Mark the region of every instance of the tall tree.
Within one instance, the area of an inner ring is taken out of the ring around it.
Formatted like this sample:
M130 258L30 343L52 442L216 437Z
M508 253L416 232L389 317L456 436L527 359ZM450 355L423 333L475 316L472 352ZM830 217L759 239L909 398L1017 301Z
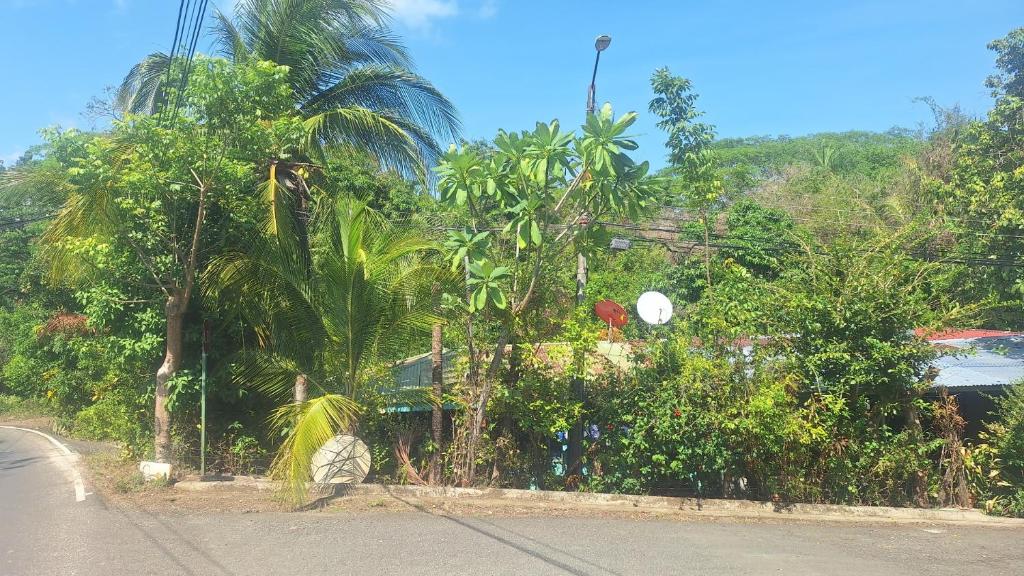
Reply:
M1014 302L1014 308L1020 310L1020 291L1024 286L1024 278L1020 275L1018 262L1024 252L1024 117L1024 29L1017 29L1004 38L993 42L988 46L997 52L996 63L999 73L988 80L996 99L986 119L970 123L959 130L953 150L954 156L948 180L934 182L934 191L940 208L948 218L949 225L959 237L961 250L967 259L983 259L992 265L972 271L984 298L986 292L1005 302ZM1001 324L1006 323L1006 317L994 319Z
M657 126L668 133L670 172L675 178L683 204L698 213L702 224L704 240L704 261L707 286L711 288L710 240L711 230L711 213L723 196L724 189L718 173L715 153L711 145L714 139L714 126L697 121L702 114L696 107L697 94L693 92L692 83L689 79L672 75L668 68L660 68L652 75L651 84L656 96L649 104L649 111L661 118Z
M449 243L452 268L464 272L470 396L463 444L460 449L461 469L456 471L462 484L472 484L475 479L475 460L488 403L509 344L520 340L523 319L552 286L552 272L559 269L569 247L573 254L593 252L600 238L605 238L599 219L621 217L637 219L653 210L658 194L648 175L648 163L635 163L626 152L637 148L626 132L638 117L632 112L615 119L609 104L597 114L589 114L581 136L561 131L558 122L538 123L532 132L510 133L501 131L494 141L496 150L486 158L473 147L452 148L438 169L441 203L469 209L471 225L463 230L450 232ZM474 323L489 322L490 333L497 334L488 366L482 370Z
M217 10L212 31L220 54L234 61L267 60L289 67L289 81L297 110L306 120L313 148L345 143L370 151L379 162L407 174L423 174L423 166L433 164L442 153L437 141L455 141L461 128L453 105L428 81L415 73L410 55L386 26L386 4L378 0L243 0L235 5L233 16ZM162 104L169 56L155 52L136 65L124 80L118 93L118 106L132 113L151 113Z
M134 117L115 124L111 134L84 135L73 133L52 135L47 159L60 167L57 185L68 191L67 199L43 237L43 253L56 279L80 285L105 282L114 276L132 285L131 300L142 302L161 300L165 323L165 356L155 378L155 459L164 462L171 460L171 415L168 407L170 388L183 360L186 314L195 293L196 281L212 251L246 229L253 230L263 207L253 192L269 159L288 155L300 146L305 136L302 119L296 116L286 81L288 69L262 61L235 66L223 59L198 59L182 99L181 113L168 125L159 124L156 117Z

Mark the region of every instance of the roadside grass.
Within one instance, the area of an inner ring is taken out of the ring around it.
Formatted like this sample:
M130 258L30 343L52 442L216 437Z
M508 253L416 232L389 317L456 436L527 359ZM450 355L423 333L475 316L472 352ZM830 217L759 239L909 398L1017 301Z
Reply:
M169 482L165 480L146 481L138 468L138 461L123 454L103 452L84 455L84 461L91 483L105 493L113 495L134 495L161 492L170 486Z
M0 394L0 421L23 420L37 418L41 418L49 416L49 411L46 403L42 399L28 398L22 398L17 396Z

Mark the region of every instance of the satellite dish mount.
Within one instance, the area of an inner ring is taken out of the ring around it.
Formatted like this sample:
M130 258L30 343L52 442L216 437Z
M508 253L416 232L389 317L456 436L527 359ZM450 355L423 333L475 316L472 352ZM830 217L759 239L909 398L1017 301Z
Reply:
M672 318L673 308L671 301L662 293L654 291L649 291L642 294L638 299L636 305L638 314L643 321L651 326L655 326L665 324Z

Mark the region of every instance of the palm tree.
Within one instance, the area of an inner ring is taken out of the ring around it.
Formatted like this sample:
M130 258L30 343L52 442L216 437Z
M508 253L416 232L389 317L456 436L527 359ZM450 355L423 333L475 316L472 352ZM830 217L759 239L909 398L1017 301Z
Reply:
M421 259L434 248L422 235L392 228L358 200L345 196L317 210L311 223L308 252L299 245L298 235L293 233L294 219L285 211L277 211L277 233L258 238L246 250L226 254L213 260L207 274L211 294L241 315L257 332L260 349L240 355L236 380L264 392L284 405L271 416L272 425L289 432L272 465L272 475L284 481L297 501L303 497L313 454L338 431L352 431L357 424L368 379L367 368L408 348L411 338L427 333L439 319L432 314L431 287L435 279L434 269ZM297 378L310 387L310 398L291 398Z
M454 107L432 84L414 72L412 60L387 26L386 4L379 0L243 0L237 4L233 18L218 10L214 17L213 33L219 53L235 62L254 58L288 66L296 105L305 119L313 151L342 142L370 152L383 165L406 174L424 175L424 166L435 163L442 151L437 141L455 141L461 127ZM118 91L117 104L123 111L134 113L151 113L159 108L170 61L168 55L155 52L133 67Z

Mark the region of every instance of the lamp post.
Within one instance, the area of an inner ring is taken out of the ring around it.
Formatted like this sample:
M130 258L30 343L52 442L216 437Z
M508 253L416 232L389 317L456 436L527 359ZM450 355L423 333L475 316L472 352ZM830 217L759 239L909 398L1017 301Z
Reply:
M600 35L595 40L595 61L592 74L592 79L588 89L587 106L587 116L594 114L596 105L596 76L600 59L601 52L608 48L611 42L611 37L608 35ZM587 282L588 272L586 257L581 251L577 255L577 272L576 276L577 286L577 304L582 305L585 298L585 290ZM582 226L589 225L589 220L585 216L579 220Z
M582 445L584 433L584 423L581 416L576 421L570 430L568 449L568 465L565 470L568 475L581 475ZM607 35L600 35L595 40L595 49L596 53L591 82L589 86L587 100L587 117L594 114L596 105L596 76L601 54L611 44L611 37ZM588 278L588 270L586 257L581 250L577 255L577 270L576 274L577 294L577 305L583 305L585 298L585 291ZM586 397L584 374L580 374L572 380L572 388L573 394L582 404ZM579 220L581 227L586 227L590 224L588 215L584 214Z
M595 46L596 54L592 77L588 92L587 109L588 115L593 114L595 110L596 90L596 75L599 63L601 52L608 48L611 42L611 37L608 35L600 35L595 40Z

